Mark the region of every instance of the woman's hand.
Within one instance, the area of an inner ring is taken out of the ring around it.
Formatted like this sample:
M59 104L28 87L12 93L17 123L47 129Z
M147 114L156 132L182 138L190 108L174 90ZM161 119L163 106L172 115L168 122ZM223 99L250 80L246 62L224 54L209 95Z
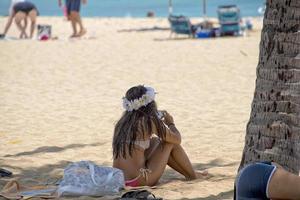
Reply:
M174 120L172 116L166 111L165 110L161 112L163 113L163 118L162 119L163 121L167 126L174 125Z
M169 126L168 127L167 131L166 136L163 140L169 143L176 144L180 144L181 142L181 135L179 131L177 129L174 123L174 119L173 118L167 111L164 110L160 112L164 113L163 114L163 118L161 119L165 125Z

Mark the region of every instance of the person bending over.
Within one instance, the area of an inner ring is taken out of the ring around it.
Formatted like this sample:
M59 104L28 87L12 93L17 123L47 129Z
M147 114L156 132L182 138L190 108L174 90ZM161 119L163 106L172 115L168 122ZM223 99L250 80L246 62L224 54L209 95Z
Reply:
M125 111L115 126L112 146L113 148L113 167L121 169L124 173L126 186L152 186L157 184L167 165L183 175L188 180L190 180L207 175L207 172L195 172L189 159L181 144L181 135L177 128L171 115L166 111L158 111L155 99L155 92L153 88L140 85L129 89L123 99L123 105Z
M34 37L33 36L36 24L36 18L38 14L38 10L34 4L28 1L22 1L18 0L20 1L12 1L12 9L9 16L3 35L5 36L7 33L12 23L13 19L14 19L17 26L21 33L19 38L28 38L28 36L26 32L27 22L27 18L29 18L31 22L30 33L30 38Z
M0 33L2 39L3 38L6 36L6 35L11 26L12 23L15 15L13 8L16 3L20 2L24 2L26 0L11 0L11 4L10 5L8 19L4 29L4 31L1 35Z
M259 200L276 199L300 199L300 177L289 172L284 169L283 167L276 163L272 162L256 162L258 163L253 163L246 166L241 170L237 176L235 181L235 185L234 200L244 200L255 199Z

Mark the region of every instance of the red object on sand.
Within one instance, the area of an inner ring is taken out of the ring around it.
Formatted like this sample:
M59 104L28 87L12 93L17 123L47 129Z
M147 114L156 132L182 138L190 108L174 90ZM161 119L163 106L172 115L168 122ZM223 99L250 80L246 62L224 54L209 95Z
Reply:
M49 36L48 35L45 35L41 36L40 40L43 41L45 41L49 39Z

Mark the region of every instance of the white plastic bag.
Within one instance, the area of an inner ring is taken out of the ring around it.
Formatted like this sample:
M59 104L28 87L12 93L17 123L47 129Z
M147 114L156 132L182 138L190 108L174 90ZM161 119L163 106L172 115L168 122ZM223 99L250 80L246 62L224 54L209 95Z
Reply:
M51 39L51 29L52 29L51 25L43 25L39 24L37 27L37 36L38 40L42 41L43 40L47 40Z
M63 179L59 185L58 190L58 196L101 196L118 194L125 185L124 176L122 171L118 169L110 167L98 166L92 162L88 161L82 161L74 163L67 166L67 167L64 171L64 175Z

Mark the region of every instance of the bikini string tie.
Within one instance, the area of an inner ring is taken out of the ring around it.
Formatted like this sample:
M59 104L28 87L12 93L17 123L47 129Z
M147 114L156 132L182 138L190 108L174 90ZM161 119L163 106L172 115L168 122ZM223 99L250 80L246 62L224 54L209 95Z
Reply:
M147 183L148 181L148 174L153 172L149 169L143 168L141 168L140 171L141 176L146 180Z

